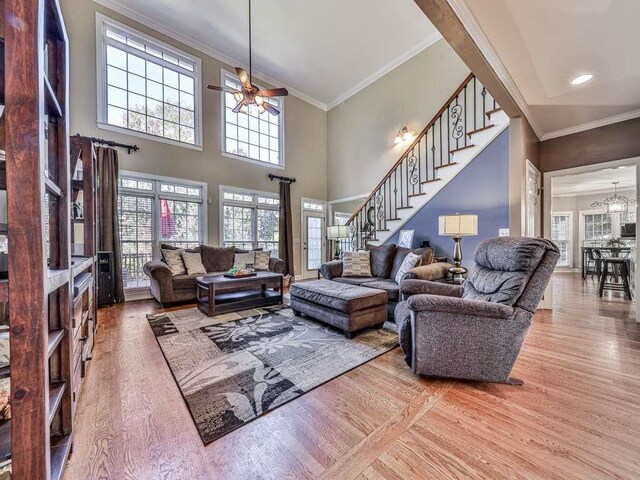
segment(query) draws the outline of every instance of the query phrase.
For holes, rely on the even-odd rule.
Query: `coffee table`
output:
[[[197,278],[197,305],[199,309],[210,317],[223,313],[266,306],[279,305],[283,303],[283,274],[268,272],[257,272],[257,276],[238,278],[230,278],[223,275],[205,275]],[[271,290],[267,288],[273,288],[278,290]]]

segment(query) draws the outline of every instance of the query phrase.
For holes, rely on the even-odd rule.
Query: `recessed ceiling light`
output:
[[[581,74],[573,79],[571,82],[572,85],[578,85],[583,84],[589,81],[593,78],[593,74]]]

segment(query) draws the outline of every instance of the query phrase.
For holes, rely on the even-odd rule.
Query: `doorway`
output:
[[[544,219],[546,235],[558,245],[561,255],[555,275],[564,278],[577,294],[600,296],[599,290],[603,277],[605,286],[601,301],[633,304],[623,286],[627,281],[634,301],[637,288],[636,225],[638,194],[638,158],[545,173],[545,212]],[[609,272],[603,273],[605,263],[609,264]],[[626,267],[622,268],[618,263],[625,260]]]
[[[326,206],[324,202],[306,199],[302,199],[302,231],[303,235],[302,242],[302,279],[317,278],[319,268],[326,259],[326,248],[325,231],[326,217],[325,212]]]

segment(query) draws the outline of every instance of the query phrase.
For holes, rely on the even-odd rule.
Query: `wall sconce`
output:
[[[403,126],[398,132],[395,138],[394,139],[394,144],[399,144],[407,140],[409,140],[413,139],[414,135],[412,132],[410,132],[406,126]]]

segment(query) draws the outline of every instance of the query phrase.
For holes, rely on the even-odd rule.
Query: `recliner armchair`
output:
[[[415,373],[430,376],[505,383],[522,383],[510,380],[511,372],[530,326],[532,318],[548,284],[560,256],[556,245],[549,240],[532,238],[499,237],[482,242],[475,251],[475,267],[462,286],[418,280],[404,280],[402,284],[403,301],[396,307],[395,317],[401,345],[406,361]]]

